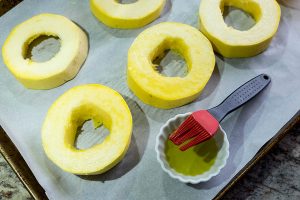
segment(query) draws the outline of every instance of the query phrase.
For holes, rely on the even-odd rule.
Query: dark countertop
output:
[[[241,179],[225,196],[223,199],[233,200],[236,199],[277,199],[300,200],[300,123],[294,127],[282,141],[277,145],[256,165],[248,172],[246,176]],[[31,199],[30,195],[23,186],[17,177],[0,154],[0,200],[13,199]]]
[[[16,5],[22,1],[23,0],[0,0],[0,16],[1,16],[6,12]]]
[[[0,200],[4,200],[13,199],[19,200],[32,199],[30,195],[23,185],[17,177],[16,175],[5,160],[4,159],[0,153]]]
[[[277,199],[300,200],[300,124],[297,124],[280,143],[276,145],[273,149],[248,172],[246,176],[241,179],[226,195],[223,199],[273,199]]]

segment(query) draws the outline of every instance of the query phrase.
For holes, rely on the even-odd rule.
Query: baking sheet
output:
[[[101,199],[182,199],[188,197],[193,200],[200,197],[213,198],[247,162],[251,159],[264,143],[274,136],[279,130],[299,109],[300,95],[296,92],[300,82],[297,78],[299,72],[297,58],[300,54],[299,46],[300,12],[289,8],[282,7],[282,18],[279,30],[270,47],[266,52],[253,58],[243,59],[224,59],[217,56],[217,67],[211,80],[202,94],[196,102],[180,108],[165,111],[146,106],[135,97],[128,89],[126,83],[126,57],[128,48],[134,39],[144,28],[135,30],[116,30],[108,28],[97,21],[90,12],[88,1],[47,1],[29,0],[23,2],[0,19],[0,28],[1,32],[0,41],[1,46],[12,27],[36,14],[47,12],[65,15],[81,26],[89,34],[90,44],[90,51],[86,62],[75,79],[58,88],[47,91],[28,90],[18,83],[5,67],[1,57],[0,72],[0,123],[18,148],[47,194],[50,199],[95,199],[101,197]],[[90,177],[81,177],[63,172],[48,160],[43,152],[40,139],[40,128],[49,107],[55,99],[71,87],[85,83],[100,83],[114,88],[124,96],[133,114],[134,122],[134,135],[129,151],[121,163],[106,174]],[[201,108],[208,108],[217,104],[233,90],[241,84],[260,73],[268,73],[273,79],[271,86],[255,100],[251,102],[227,118],[222,124],[228,135],[230,143],[230,156],[227,166],[221,171],[220,175],[208,182],[196,185],[187,185],[172,179],[160,169],[154,149],[155,138],[161,125],[169,118],[177,114],[195,110]],[[178,0],[169,1],[163,16],[148,26],[164,21],[174,21],[181,22],[198,27],[198,19],[197,12],[200,1],[195,0],[187,2]]]

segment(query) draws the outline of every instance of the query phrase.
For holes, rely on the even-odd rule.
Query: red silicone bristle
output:
[[[203,110],[195,112],[184,121],[179,127],[179,128],[170,135],[169,138],[174,144],[179,145],[190,139],[195,138],[189,142],[181,147],[180,149],[183,151],[187,150],[187,149],[200,143],[205,141],[213,136],[216,132],[219,126],[219,123],[208,111]]]
[[[192,115],[188,117],[179,127],[176,132],[176,136],[178,137],[180,136],[191,129],[196,123],[196,122]]]
[[[186,133],[176,140],[175,143],[177,145],[179,145],[192,138],[205,131],[201,126],[197,125],[198,126],[195,126]]]
[[[172,133],[169,137],[169,139],[175,143],[175,142],[177,139],[178,138],[187,132],[196,124],[198,123],[194,120],[194,119],[192,115],[190,116],[181,124],[177,130]]]
[[[203,132],[194,138],[193,140],[182,146],[180,148],[181,151],[184,151],[190,148],[191,147],[192,147],[209,139],[213,136],[209,134],[209,133],[205,131]]]

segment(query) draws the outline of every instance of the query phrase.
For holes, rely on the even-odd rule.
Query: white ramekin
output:
[[[229,156],[229,144],[225,131],[220,127],[218,133],[214,137],[215,140],[219,149],[213,166],[209,170],[202,174],[195,176],[187,176],[177,172],[170,167],[166,159],[165,152],[165,143],[168,138],[169,134],[178,128],[178,126],[192,113],[186,113],[184,114],[180,114],[168,120],[162,127],[156,139],[156,145],[155,149],[157,153],[157,159],[161,166],[163,170],[173,178],[185,183],[190,183],[195,184],[207,181],[218,174],[222,168],[226,165],[226,161]]]

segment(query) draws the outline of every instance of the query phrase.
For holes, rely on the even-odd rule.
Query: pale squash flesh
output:
[[[278,28],[280,20],[281,12],[280,7],[276,1],[277,0],[202,0],[200,4],[199,14],[200,18],[200,29],[212,43],[215,51],[228,58],[243,57],[248,57],[257,55],[267,49]],[[225,6],[233,6],[243,10],[251,14],[256,21],[256,24],[250,29],[245,31],[241,31],[228,26],[224,21],[222,13]]]
[[[87,56],[88,50],[88,40],[86,34],[75,24],[64,16],[44,13],[33,17],[16,26],[11,32],[5,42],[2,48],[2,54],[4,62],[12,74],[26,87],[32,89],[50,89],[61,85],[67,81],[73,79],[80,69]],[[29,58],[24,58],[29,44],[41,35],[54,36],[59,38],[61,42],[61,46],[59,52],[54,57],[47,61],[43,62],[35,62]]]
[[[58,166],[65,171],[76,174],[85,175],[101,174],[116,165],[124,156],[130,144],[132,131],[132,117],[128,107],[122,96],[115,91],[105,86],[96,84],[89,84],[75,87],[69,90],[56,100],[49,110],[45,119],[42,129],[42,143],[47,156]],[[102,143],[95,145],[90,148],[81,150],[74,147],[74,145],[77,128],[82,125],[85,121],[90,119],[93,120],[95,128],[102,124],[110,130],[110,134],[106,137]]]
[[[195,100],[203,89],[210,78],[214,69],[215,63],[215,58],[211,44],[198,30],[188,25],[171,22],[164,22],[147,29],[136,38],[129,50],[128,55],[128,64],[127,73],[128,85],[135,95],[141,99],[145,103],[158,108],[168,109],[181,106]],[[182,55],[186,61],[188,68],[188,74],[184,77],[165,77],[154,70],[155,66],[152,61],[162,53],[165,49],[171,49],[176,51]]]
[[[132,29],[142,27],[148,24],[158,18],[163,10],[166,0],[139,0],[136,2],[128,4],[122,4],[115,0],[90,0],[90,5],[92,13],[103,23],[108,26],[113,28],[128,29]]]

